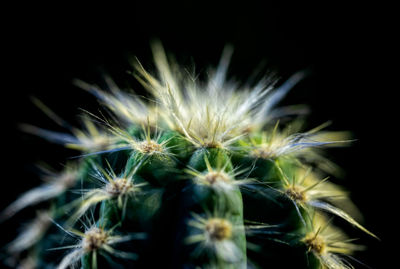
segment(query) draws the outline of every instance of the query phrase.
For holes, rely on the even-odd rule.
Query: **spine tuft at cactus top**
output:
[[[330,181],[328,177],[338,175],[340,169],[325,156],[323,148],[346,146],[350,142],[348,132],[326,131],[327,123],[310,130],[302,130],[303,121],[294,107],[275,107],[306,74],[298,72],[282,84],[269,77],[245,83],[226,78],[233,48],[225,47],[218,67],[208,70],[206,78],[192,74],[168,57],[159,43],[154,43],[152,47],[154,58],[155,71],[151,72],[137,61],[132,74],[148,92],[146,97],[122,90],[111,80],[106,78],[107,90],[76,79],[76,85],[95,96],[109,115],[84,113],[81,128],[71,127],[39,100],[34,100],[35,104],[54,121],[66,129],[65,133],[52,131],[28,124],[21,125],[22,130],[77,151],[76,155],[68,160],[63,171],[55,171],[47,167],[42,167],[43,184],[24,193],[1,212],[0,219],[5,221],[29,207],[40,206],[36,218],[23,227],[20,234],[4,248],[7,257],[4,262],[19,268],[157,268],[160,264],[165,268],[295,268],[352,268],[350,255],[364,247],[355,243],[333,224],[348,225],[375,238],[376,236],[359,223],[361,216],[346,190]]]

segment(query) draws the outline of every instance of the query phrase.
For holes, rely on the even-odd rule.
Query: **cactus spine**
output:
[[[69,134],[54,132],[24,124],[24,130],[81,152],[78,160],[67,165],[65,171],[58,173],[47,171],[45,184],[24,194],[2,212],[2,219],[10,217],[27,206],[49,200],[52,207],[46,212],[40,212],[37,219],[18,237],[7,246],[9,254],[27,258],[15,261],[21,265],[27,261],[40,268],[49,265],[65,268],[79,264],[84,268],[149,268],[162,261],[166,268],[234,268],[288,266],[292,261],[300,268],[352,268],[340,255],[347,255],[361,248],[351,242],[326,219],[327,215],[340,217],[370,235],[375,236],[343,210],[348,209],[356,213],[346,192],[323,176],[335,172],[335,166],[322,156],[320,148],[324,146],[339,146],[346,143],[345,133],[323,131],[324,125],[301,134],[298,121],[280,125],[277,111],[274,107],[305,74],[297,73],[275,90],[270,80],[264,79],[257,83],[244,85],[225,79],[232,50],[227,47],[217,69],[211,72],[208,81],[200,82],[169,61],[160,45],[155,43],[153,49],[157,74],[153,75],[147,72],[139,62],[135,67],[135,77],[151,94],[150,101],[122,92],[113,82],[108,81],[110,91],[103,91],[96,86],[77,81],[77,85],[95,95],[113,115],[112,120],[90,114],[83,118],[83,129],[71,128]],[[39,106],[52,118],[57,116],[37,100]],[[59,243],[62,236],[71,236],[71,244]],[[71,193],[71,189],[80,193]]]

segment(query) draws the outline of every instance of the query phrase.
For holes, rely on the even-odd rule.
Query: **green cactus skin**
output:
[[[334,206],[334,197],[338,195],[346,196],[339,187],[323,179],[325,161],[314,148],[325,145],[341,145],[343,137],[317,129],[306,133],[285,133],[274,120],[266,120],[273,106],[303,75],[297,74],[268,97],[268,85],[259,85],[235,91],[226,90],[233,85],[224,80],[230,53],[229,47],[224,53],[219,67],[206,86],[182,79],[183,75],[171,67],[161,47],[156,44],[153,49],[160,78],[151,76],[138,63],[136,77],[150,92],[157,101],[155,107],[120,92],[108,93],[82,82],[77,83],[95,95],[123,122],[122,127],[98,118],[104,125],[96,126],[89,121],[84,121],[85,131],[72,131],[75,138],[66,140],[64,135],[29,126],[25,130],[82,151],[82,156],[77,162],[73,179],[68,185],[56,177],[54,187],[60,188],[47,198],[52,202],[48,215],[56,225],[32,224],[32,231],[41,231],[40,236],[29,236],[30,246],[21,246],[18,238],[10,244],[10,253],[33,259],[38,267],[57,266],[63,268],[79,264],[82,269],[103,268],[154,268],[161,262],[165,268],[294,268],[351,268],[338,254],[349,254],[359,248],[348,242],[343,234],[329,223],[320,208],[333,215],[338,215],[367,233],[374,236],[343,211]],[[9,217],[27,205],[17,205],[24,197],[6,209],[2,218]],[[69,249],[67,242],[60,246],[60,239],[66,234],[75,236]],[[67,190],[83,190],[81,197]],[[32,198],[31,203],[38,203],[43,200]],[[36,190],[45,194],[48,187]]]

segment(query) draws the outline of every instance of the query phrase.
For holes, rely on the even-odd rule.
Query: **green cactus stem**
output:
[[[294,118],[291,122],[281,123],[274,115],[276,104],[305,76],[302,71],[280,84],[264,79],[256,83],[242,83],[227,79],[227,72],[232,50],[229,46],[224,50],[220,64],[215,70],[211,70],[207,82],[195,79],[167,57],[161,45],[156,42],[153,47],[156,72],[148,72],[138,61],[135,65],[134,77],[148,90],[149,97],[144,98],[121,91],[113,83],[110,92],[77,80],[77,85],[96,96],[113,117],[106,118],[88,113],[83,119],[83,129],[69,127],[69,133],[54,132],[26,124],[22,126],[23,130],[77,151],[77,157],[66,165],[65,171],[43,173],[46,183],[22,195],[1,213],[1,221],[6,220],[31,205],[47,203],[49,210],[40,214],[8,247],[8,254],[18,258],[16,263],[21,266],[28,261],[42,268],[48,267],[65,268],[77,266],[84,269],[105,268],[154,268],[161,262],[165,268],[292,268],[293,264],[298,268],[352,268],[343,257],[361,249],[350,241],[328,218],[338,217],[371,236],[376,237],[356,220],[359,214],[345,190],[329,181],[328,176],[335,175],[335,166],[320,152],[323,147],[341,146],[349,142],[346,132],[325,132],[325,124],[306,132],[301,130],[300,120]],[[67,126],[47,107],[36,99],[35,104],[62,126]]]

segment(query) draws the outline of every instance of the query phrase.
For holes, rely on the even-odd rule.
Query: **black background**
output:
[[[3,21],[2,44],[4,78],[1,93],[3,148],[3,164],[0,193],[1,209],[20,193],[40,183],[31,165],[41,159],[55,166],[74,153],[23,134],[17,128],[18,123],[25,122],[60,130],[30,102],[29,96],[36,96],[71,123],[77,123],[78,107],[96,112],[98,106],[93,97],[71,85],[72,79],[79,78],[89,82],[101,83],[102,74],[107,73],[123,87],[133,87],[140,92],[136,81],[125,71],[132,70],[129,61],[135,55],[146,65],[151,62],[149,43],[152,38],[159,38],[166,48],[185,64],[195,63],[199,72],[209,65],[217,63],[223,47],[227,43],[234,44],[235,50],[230,74],[244,80],[260,63],[277,72],[284,79],[296,71],[306,68],[313,70],[312,75],[296,87],[282,104],[307,104],[311,110],[308,127],[312,127],[329,120],[333,121],[332,130],[351,130],[357,140],[350,148],[330,151],[331,156],[346,172],[345,179],[337,181],[351,190],[353,199],[364,214],[366,226],[381,238],[379,242],[357,233],[361,243],[369,246],[367,251],[359,253],[356,257],[373,268],[386,268],[394,259],[390,245],[398,228],[394,219],[398,212],[395,201],[397,174],[391,161],[395,159],[395,122],[390,119],[396,108],[391,106],[391,92],[395,90],[395,85],[386,84],[390,75],[389,65],[392,55],[389,48],[390,15],[380,7],[352,4],[313,4],[309,2],[295,5],[281,1],[267,1],[261,6],[249,2],[224,4],[205,3],[200,4],[160,4],[156,2],[126,6],[98,6],[85,9],[80,5],[38,6],[22,6],[3,11],[8,15]],[[11,221],[0,224],[2,245],[15,235],[17,223],[31,215],[28,209]]]

